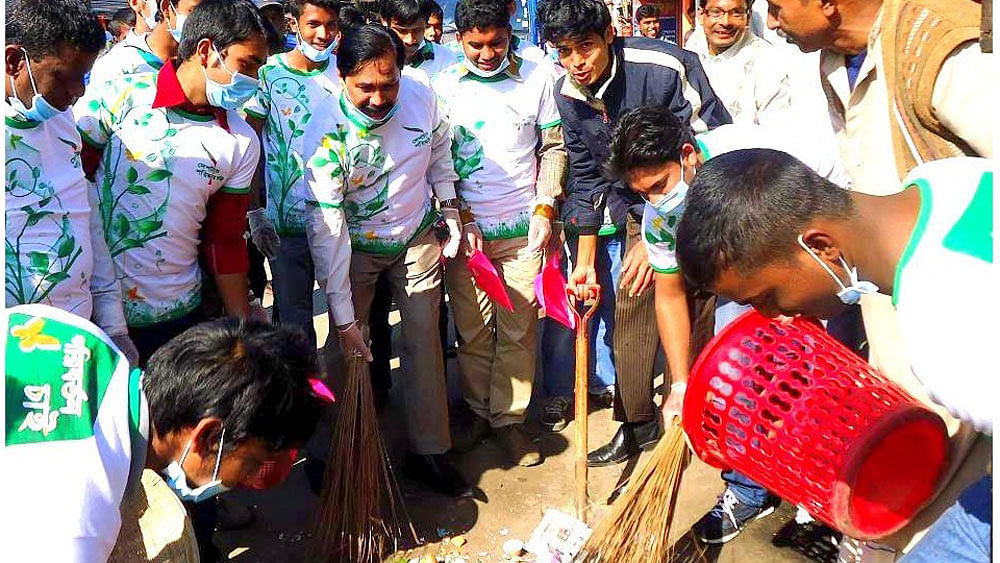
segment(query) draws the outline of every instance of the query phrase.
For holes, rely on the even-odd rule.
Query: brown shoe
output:
[[[513,463],[520,466],[532,466],[540,464],[542,461],[541,453],[538,447],[526,433],[522,424],[514,424],[494,429],[494,430],[501,443],[507,451]]]
[[[466,453],[471,451],[477,447],[489,434],[491,429],[488,421],[474,414],[471,421],[460,423],[452,427],[451,431],[453,444],[452,451],[460,453]]]

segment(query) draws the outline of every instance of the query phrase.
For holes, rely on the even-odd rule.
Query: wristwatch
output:
[[[459,202],[458,198],[452,198],[450,199],[441,201],[439,205],[443,208],[450,208],[459,209]]]

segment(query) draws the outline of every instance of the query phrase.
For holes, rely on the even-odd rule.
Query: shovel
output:
[[[576,517],[582,522],[587,523],[588,491],[588,468],[587,464],[588,444],[588,397],[589,323],[600,303],[600,285],[582,285],[583,294],[588,297],[584,303],[585,313],[581,316],[575,298],[571,295],[571,310],[575,320],[576,330],[575,353],[576,358],[574,388],[575,392],[576,461],[575,466],[576,494]]]

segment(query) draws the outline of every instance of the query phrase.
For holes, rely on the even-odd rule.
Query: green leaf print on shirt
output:
[[[463,126],[459,125],[454,127],[454,135],[452,145],[452,155],[455,169],[460,181],[468,180],[474,173],[483,169],[482,162],[484,158],[483,148],[477,136]],[[475,124],[481,127],[482,122]]]
[[[658,214],[652,221],[653,230],[647,230],[645,234],[647,242],[651,244],[666,244],[667,248],[673,252],[676,248],[675,231],[678,220],[676,216],[670,215],[665,218]],[[666,222],[666,228],[663,227]]]
[[[311,103],[305,86],[292,77],[280,77],[270,87],[270,96],[273,103],[280,100],[282,108],[270,111],[267,117],[268,139],[273,150],[268,150],[266,157],[268,210],[278,232],[298,232],[304,230],[304,219],[301,214],[303,205],[302,196],[294,193],[295,186],[304,176],[303,156],[292,147],[292,140],[303,136],[312,115],[310,111]]]

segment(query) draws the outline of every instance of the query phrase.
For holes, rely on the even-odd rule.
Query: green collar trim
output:
[[[209,122],[215,120],[215,116],[209,115],[198,114],[181,109],[176,107],[170,109],[183,117],[194,121],[203,122]]]
[[[914,226],[907,244],[895,270],[893,285],[892,302],[894,307],[898,306],[898,297],[900,293],[900,285],[902,274],[925,233],[932,209],[932,191],[928,182],[924,179],[917,179],[910,185],[919,188],[920,198],[920,208],[917,220]]]
[[[6,116],[5,115],[5,122],[6,126],[14,128],[23,130],[27,129],[31,129],[41,125],[41,122],[30,120],[22,120]]]
[[[286,53],[282,53],[277,58],[280,65],[290,73],[301,76],[315,76],[324,72],[325,72],[329,65],[330,61],[329,59],[325,61],[317,68],[313,70],[307,71],[296,69],[290,66],[285,59],[288,55]]]

